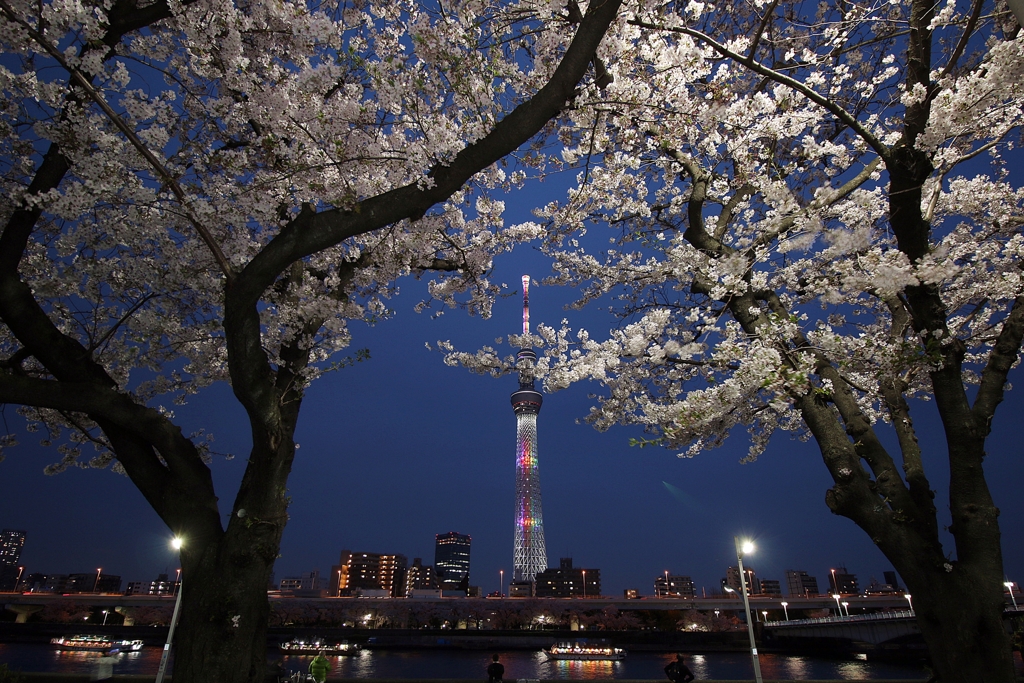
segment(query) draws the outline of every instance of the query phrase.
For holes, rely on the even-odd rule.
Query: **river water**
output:
[[[467,679],[486,680],[485,670],[492,652],[452,650],[365,650],[355,656],[331,657],[331,676],[344,678]],[[666,680],[662,669],[674,656],[670,654],[636,652],[619,662],[573,662],[548,660],[541,652],[514,650],[500,653],[506,680],[523,679],[641,679]],[[854,658],[845,660],[785,655],[761,654],[760,661],[763,678],[770,680],[830,680],[925,679],[929,675],[921,665],[872,662]],[[94,673],[98,653],[61,652],[46,644],[0,644],[0,661],[18,672]],[[688,664],[698,679],[729,680],[753,680],[751,658],[744,653],[691,654]],[[162,648],[147,646],[141,652],[122,654],[114,674],[156,674]],[[268,651],[268,660],[282,659],[286,671],[306,671],[311,656],[281,656],[275,651]]]

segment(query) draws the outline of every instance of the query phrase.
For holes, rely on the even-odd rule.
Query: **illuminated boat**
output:
[[[55,645],[59,650],[80,651],[108,652],[114,650],[122,652],[133,652],[141,650],[143,646],[143,640],[122,640],[106,636],[78,634],[80,635],[66,636],[51,639],[51,644]]]
[[[280,645],[280,651],[284,654],[292,654],[301,655],[322,653],[326,655],[337,656],[358,654],[361,648],[358,644],[342,641],[338,643],[329,643],[319,639],[309,641],[295,639]]]
[[[623,649],[614,647],[610,645],[581,642],[573,642],[571,643],[558,643],[544,651],[548,658],[556,660],[595,661],[616,661],[625,659],[627,652]]]

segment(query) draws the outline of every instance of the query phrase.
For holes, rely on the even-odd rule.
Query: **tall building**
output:
[[[767,596],[775,596],[780,597],[782,596],[781,585],[780,581],[773,579],[760,579],[760,594]]]
[[[435,552],[434,567],[442,589],[468,591],[469,584],[471,536],[454,532],[443,533],[435,536]]]
[[[657,577],[655,581],[655,595],[658,597],[684,597],[693,598],[695,593],[694,584],[690,576],[664,574]]]
[[[379,585],[381,589],[387,591],[391,597],[404,597],[408,561],[406,556],[399,554],[380,555]]]
[[[740,574],[737,566],[728,566],[726,576],[722,581],[723,588],[728,587],[735,591],[739,594],[741,587]],[[745,566],[744,569],[746,576],[745,578],[747,586],[748,595],[761,594],[761,590],[760,583],[755,571],[750,566]]]
[[[18,566],[26,537],[26,532],[22,530],[3,529],[0,533],[0,591],[16,591],[21,571]]]
[[[409,596],[413,590],[433,590],[441,588],[434,569],[431,565],[422,565],[422,558],[414,558],[412,564],[407,570],[404,595]]]
[[[855,574],[849,573],[844,565],[830,570],[830,588],[834,594],[846,595],[859,594],[858,582]]]
[[[561,558],[559,568],[549,568],[537,574],[535,578],[535,597],[570,598],[597,598],[601,596],[600,569],[587,569],[573,567],[572,558]]]
[[[519,389],[510,396],[517,423],[515,527],[514,532],[513,582],[530,582],[535,580],[537,575],[547,568],[547,562],[541,502],[537,441],[537,419],[542,403],[542,395],[534,388],[534,370],[537,354],[530,348],[522,348],[518,353]],[[523,335],[529,335],[529,276],[525,274],[522,278],[523,290]]]
[[[807,571],[799,570],[786,570],[787,590],[788,595],[792,597],[800,596],[803,597],[815,596],[819,595],[819,591],[816,578],[808,575]]]
[[[340,555],[339,565],[332,566],[332,575],[328,594],[332,597],[355,594],[362,590],[382,590],[395,598],[404,595],[406,579],[407,558],[400,554],[355,553],[344,549]]]

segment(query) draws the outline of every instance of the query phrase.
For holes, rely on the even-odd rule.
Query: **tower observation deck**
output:
[[[534,388],[534,371],[537,355],[531,348],[522,348],[517,355],[517,364],[519,372],[519,389],[510,396],[517,423],[516,475],[516,500],[514,546],[514,581],[534,581],[537,574],[547,569],[547,561],[541,503],[537,442],[537,419],[543,400],[542,395]],[[524,304],[523,311],[523,335],[529,335],[529,276],[522,277]]]

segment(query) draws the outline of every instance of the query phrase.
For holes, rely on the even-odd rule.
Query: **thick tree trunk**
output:
[[[233,526],[217,541],[205,544],[199,553],[183,555],[182,618],[175,640],[173,678],[176,683],[262,683],[266,672],[266,635],[269,613],[267,589],[279,546],[283,525],[255,522]]]
[[[963,571],[960,567],[953,573],[931,571],[908,575],[906,569],[900,570],[911,594],[915,613],[930,654],[933,669],[943,683],[1013,683],[1015,679],[1010,637],[1003,619],[1004,599],[1001,588],[1003,577],[990,568],[980,571]]]
[[[268,408],[265,414],[274,415],[275,429],[253,428],[253,448],[225,529],[210,526],[192,533],[186,528],[181,529],[185,544],[182,550],[183,576],[181,622],[174,650],[175,662],[173,673],[175,683],[263,683],[266,673],[266,636],[269,614],[267,590],[287,518],[288,499],[285,490],[295,452],[293,436],[302,396],[288,392],[287,409],[275,412]]]

